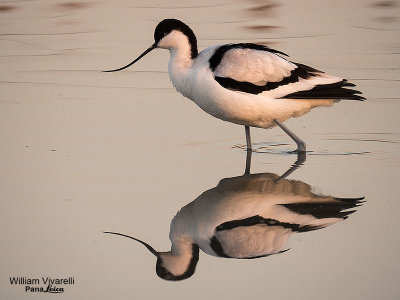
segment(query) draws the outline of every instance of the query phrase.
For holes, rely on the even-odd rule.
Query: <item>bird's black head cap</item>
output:
[[[159,23],[155,29],[154,35],[154,39],[157,44],[163,37],[167,35],[174,30],[180,31],[181,32],[187,36],[191,47],[191,57],[194,58],[198,55],[197,42],[196,36],[195,35],[191,29],[191,28],[181,21],[176,19],[165,19]]]
[[[156,272],[159,277],[165,280],[172,281],[178,281],[186,279],[192,276],[195,272],[196,267],[199,259],[199,248],[196,244],[192,244],[192,256],[189,264],[187,269],[183,274],[179,275],[174,275],[164,267],[161,257],[157,258],[156,268]]]

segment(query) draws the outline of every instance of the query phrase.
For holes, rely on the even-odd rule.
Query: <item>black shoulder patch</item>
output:
[[[210,245],[213,250],[217,255],[221,257],[230,258],[230,257],[226,255],[224,251],[222,246],[218,240],[215,236],[213,236],[210,241]]]

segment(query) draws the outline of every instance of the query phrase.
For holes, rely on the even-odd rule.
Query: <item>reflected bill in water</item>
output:
[[[241,259],[254,259],[282,253],[288,251],[287,244],[289,237],[294,233],[301,233],[321,229],[346,219],[351,214],[355,212],[355,208],[363,203],[364,197],[356,198],[340,198],[313,193],[310,185],[301,181],[284,179],[288,175],[295,170],[304,160],[300,157],[294,165],[281,176],[271,173],[250,174],[250,158],[248,154],[245,175],[221,179],[217,186],[206,191],[181,209],[171,221],[170,232],[171,250],[166,252],[159,252],[145,242],[130,236],[113,232],[104,232],[130,238],[144,245],[151,253],[157,257],[156,272],[159,277],[168,280],[182,280],[190,277],[194,274],[199,258],[199,249],[210,255],[218,257]]]

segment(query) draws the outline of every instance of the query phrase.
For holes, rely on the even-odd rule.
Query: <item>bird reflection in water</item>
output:
[[[290,236],[295,232],[306,232],[321,229],[345,219],[351,214],[355,212],[355,208],[363,203],[364,197],[358,198],[340,198],[315,194],[309,184],[296,180],[284,179],[304,162],[305,157],[299,156],[295,164],[282,176],[271,173],[250,174],[251,152],[248,151],[245,174],[241,176],[222,179],[217,186],[204,192],[193,201],[182,208],[171,221],[170,232],[169,236],[172,244],[170,251],[164,252],[157,251],[146,242],[124,234],[112,232],[104,232],[130,238],[142,244],[153,254],[157,257],[156,272],[159,277],[168,280],[181,280],[191,277],[194,273],[199,257],[199,249],[210,255],[218,257],[241,259],[254,259],[282,253],[288,251],[286,245]]]

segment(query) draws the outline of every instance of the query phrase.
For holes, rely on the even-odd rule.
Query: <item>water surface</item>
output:
[[[20,299],[26,295],[23,285],[10,285],[11,276],[75,278],[75,285],[65,285],[64,299],[145,299],[217,299],[269,298],[282,299],[377,299],[399,299],[398,247],[398,188],[400,159],[399,102],[399,1],[228,1],[210,2],[150,1],[76,2],[39,0],[35,1],[1,1],[0,6],[0,135],[3,145],[0,150],[2,165],[0,173],[1,204],[0,293],[4,299]],[[288,252],[252,260],[239,260],[218,258],[201,253],[197,271],[190,279],[177,283],[163,281],[156,276],[154,257],[141,246],[130,240],[104,235],[102,231],[118,231],[145,240],[159,250],[169,250],[169,225],[176,212],[204,192],[216,186],[221,179],[242,176],[246,159],[244,128],[210,117],[172,88],[167,71],[168,51],[155,50],[133,67],[122,72],[107,74],[100,71],[124,65],[152,44],[154,26],[165,17],[175,17],[187,22],[198,36],[200,50],[213,44],[231,42],[254,42],[266,44],[289,54],[291,59],[346,78],[355,83],[368,100],[364,102],[343,101],[330,108],[316,109],[301,118],[288,120],[285,124],[306,141],[309,151],[306,162],[286,179],[307,183],[316,194],[347,198],[365,197],[365,203],[345,221],[323,229],[290,236]],[[278,127],[270,130],[252,130],[255,147],[250,172],[282,175],[297,159],[290,152],[296,146]],[[28,298],[41,299],[54,295],[30,293]]]

